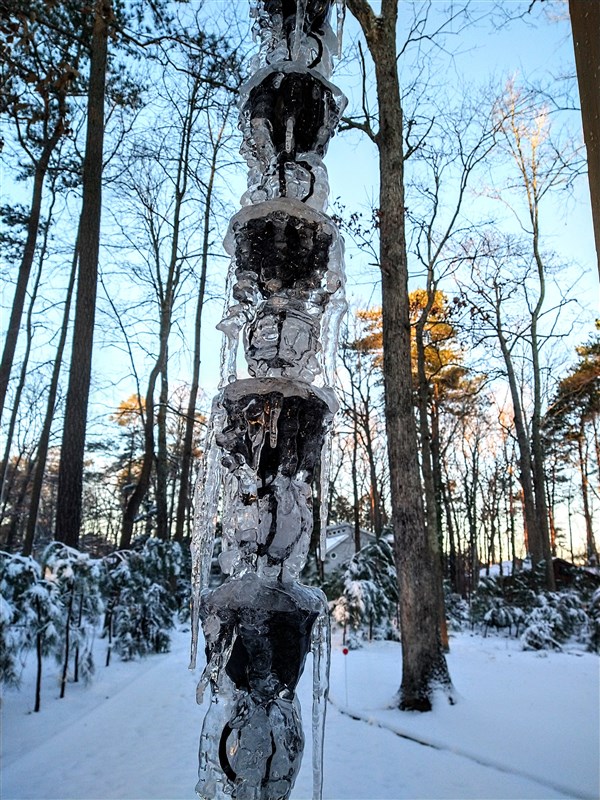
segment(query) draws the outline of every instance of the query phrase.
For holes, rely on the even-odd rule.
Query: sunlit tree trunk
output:
[[[94,7],[94,19],[90,58],[90,74],[88,94],[86,147],[83,168],[83,191],[78,243],[79,262],[73,338],[60,461],[55,538],[72,547],[78,546],[82,517],[82,499],[84,456],[95,321],[102,195],[105,91],[106,84],[109,28],[112,18],[111,0],[96,0]]]
[[[23,547],[23,555],[30,555],[33,549],[48,452],[52,425],[56,407],[60,373],[66,345],[73,292],[77,266],[78,249],[76,244],[71,270],[59,338],[46,403],[46,410],[37,448],[37,453],[32,485],[30,504]]]
[[[18,337],[26,298],[27,288],[34,259],[40,224],[44,181],[48,170],[50,159],[59,142],[64,130],[65,102],[62,98],[61,113],[57,122],[48,136],[34,170],[34,177],[29,217],[27,225],[27,235],[16,284],[0,367],[0,419],[5,405],[11,370],[13,365]]]
[[[391,483],[392,515],[399,586],[403,661],[399,702],[402,709],[426,711],[431,709],[432,692],[438,687],[450,688],[450,679],[441,642],[438,596],[434,558],[427,535],[417,452],[417,438],[412,395],[411,344],[405,229],[403,119],[396,59],[397,0],[382,0],[380,15],[376,16],[366,0],[348,0],[348,6],[360,24],[374,62],[379,114],[379,129],[374,140],[378,148],[380,180],[379,203],[385,408]]]
[[[193,453],[193,444],[196,421],[196,406],[198,398],[201,348],[202,315],[205,297],[210,238],[210,225],[215,178],[217,169],[217,163],[225,129],[225,119],[213,143],[209,177],[207,185],[203,221],[203,235],[200,276],[196,306],[194,333],[194,345],[191,383],[185,423],[185,428],[182,453],[179,490],[176,518],[175,540],[183,541],[186,522],[189,512],[191,497],[190,479]]]
[[[582,414],[580,421],[580,425],[577,437],[578,457],[578,465],[580,474],[581,488],[581,493],[583,506],[586,534],[586,540],[587,558],[590,563],[597,564],[598,558],[593,531],[589,497],[589,485],[584,423],[584,418]]]

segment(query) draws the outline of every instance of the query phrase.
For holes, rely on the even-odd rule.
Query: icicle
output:
[[[269,443],[271,448],[274,449],[277,447],[278,430],[278,422],[282,407],[282,397],[276,397],[273,401],[270,412],[269,419]]]
[[[346,10],[345,5],[345,0],[336,0],[336,23],[337,52],[336,54],[338,58],[341,58],[342,52],[343,28]]]
[[[208,586],[214,541],[218,500],[221,482],[221,452],[215,441],[216,432],[222,427],[223,421],[222,412],[215,411],[217,403],[214,403],[204,452],[201,461],[200,472],[196,486],[194,523],[191,548],[192,560],[191,630],[192,635],[190,669],[194,669],[196,664],[199,627],[199,613],[200,595],[203,589]]]
[[[312,729],[313,749],[312,756],[313,778],[313,800],[321,800],[322,796],[323,772],[323,751],[325,719],[329,686],[330,652],[330,641],[331,633],[330,620],[326,598],[323,594],[324,608],[313,629],[312,641],[313,663],[313,688]]]
[[[290,155],[293,151],[294,145],[294,121],[293,117],[289,117],[286,122],[285,147],[285,152]]]
[[[339,338],[340,323],[347,310],[347,304],[345,296],[344,245],[342,237],[340,237],[337,263],[331,263],[328,275],[328,288],[332,292],[332,296],[323,316],[321,337],[322,343],[322,369],[326,385],[335,385],[335,371]]]
[[[289,798],[298,774],[304,742],[299,702],[294,692],[310,649],[313,654],[313,800],[322,800],[323,743],[328,684],[330,636],[327,598],[320,590],[297,582],[306,561],[313,527],[312,496],[316,466],[321,462],[320,558],[325,558],[331,455],[331,425],[338,406],[332,386],[313,385],[320,371],[332,382],[339,323],[344,307],[342,241],[332,219],[324,213],[328,192],[327,174],[322,160],[346,102],[341,91],[327,81],[335,42],[329,18],[333,0],[251,0],[255,31],[259,33],[262,67],[243,87],[240,100],[241,151],[249,166],[248,190],[242,200],[244,207],[231,219],[224,244],[230,259],[226,295],[234,297],[218,327],[228,336],[221,353],[221,387],[215,402],[197,494],[193,547],[192,664],[198,647],[198,623],[201,618],[208,663],[198,685],[197,697],[200,702],[207,686],[212,694],[201,733],[198,796],[207,800]],[[218,562],[228,577],[217,587],[208,589],[215,529],[215,515],[221,490],[223,547]],[[250,378],[237,379],[237,351],[241,332]],[[344,8],[338,4],[338,40]]]
[[[299,58],[301,46],[305,40],[304,27],[306,11],[306,8],[308,0],[297,0],[296,21],[294,36],[294,40],[292,52],[292,61],[297,61]]]
[[[331,462],[331,457],[332,435],[330,428],[325,434],[321,452],[320,475],[320,525],[319,556],[321,561],[325,561],[326,551],[326,545],[328,514],[328,508]]]

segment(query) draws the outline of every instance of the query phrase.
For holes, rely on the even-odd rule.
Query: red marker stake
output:
[[[345,695],[346,707],[348,707],[348,684],[347,665],[347,661],[348,660],[344,659],[345,671]],[[347,656],[349,652],[348,648],[344,647],[342,651],[344,656]]]

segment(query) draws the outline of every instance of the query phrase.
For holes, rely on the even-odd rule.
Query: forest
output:
[[[433,575],[432,594],[452,623],[528,631],[530,647],[557,647],[572,635],[600,648],[600,604],[596,534],[600,504],[600,324],[594,319],[597,288],[583,135],[566,2],[495,4],[382,3],[380,20],[388,35],[374,37],[369,3],[347,0],[344,48],[335,79],[350,99],[329,155],[330,209],[346,240],[348,311],[338,345],[335,377],[340,409],[334,422],[328,524],[349,531],[353,558],[337,571],[324,569],[314,542],[304,580],[325,586],[335,619],[350,637],[393,637],[399,597],[392,545],[404,504],[418,493],[424,551]],[[226,360],[217,325],[229,293],[223,236],[245,190],[236,99],[256,53],[246,3],[121,0],[16,0],[0,3],[2,151],[2,359],[0,365],[0,569],[5,680],[18,683],[18,657],[23,647],[64,664],[62,682],[92,673],[86,632],[101,621],[123,659],[167,648],[174,615],[186,619],[194,500],[212,401]],[[494,53],[510,40],[526,49],[529,38],[545,43],[551,55],[530,67],[523,51],[487,67],[484,39]],[[390,104],[381,64],[398,63],[401,104]],[[397,353],[393,319],[400,307],[410,320],[409,348]],[[322,496],[315,488],[312,507],[318,520]]]

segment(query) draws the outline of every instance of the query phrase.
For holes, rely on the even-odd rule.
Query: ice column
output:
[[[328,384],[340,317],[345,307],[342,239],[327,213],[328,181],[323,159],[347,101],[330,80],[333,55],[339,50],[343,5],[332,0],[250,0],[254,34],[261,44],[252,75],[241,90],[239,125],[243,135],[242,153],[248,165],[248,188],[242,198],[242,208],[231,220],[225,242],[230,262],[231,303],[219,327],[226,335],[221,389],[213,404],[211,430],[197,499],[194,541],[193,663],[199,622],[205,635],[207,663],[198,688],[199,701],[209,686],[210,702],[201,733],[198,796],[208,799],[277,800],[289,797],[300,766],[304,742],[299,704],[295,692],[309,650],[313,653],[313,709],[312,714],[314,798],[321,798],[323,739],[329,664],[328,606],[321,590],[301,585],[297,579],[306,561],[313,525],[312,494],[314,471],[327,472],[329,431],[338,404]],[[208,584],[219,494],[222,498],[222,551],[218,561],[227,578],[212,591]],[[243,345],[249,378],[237,379],[235,364],[239,342]],[[337,5],[336,33],[330,22]],[[328,486],[327,474],[321,474],[321,487]]]

